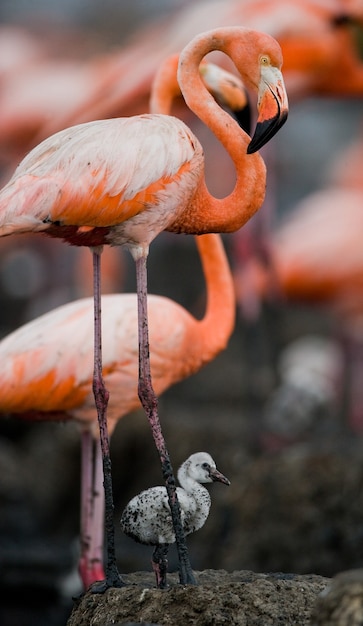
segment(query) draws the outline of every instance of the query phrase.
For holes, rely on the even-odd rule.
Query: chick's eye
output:
[[[205,469],[209,469],[209,464],[206,462],[205,461],[202,465],[203,468]]]

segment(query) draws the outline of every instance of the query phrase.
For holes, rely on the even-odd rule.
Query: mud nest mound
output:
[[[257,574],[247,571],[240,571],[229,573],[223,570],[207,570],[197,573],[198,586],[181,586],[176,575],[170,575],[169,581],[170,587],[166,590],[155,589],[153,574],[139,573],[127,576],[127,586],[120,589],[110,589],[103,595],[87,592],[76,603],[66,626],[107,626],[112,624],[125,625],[130,623],[175,626],[258,626],[297,624],[301,626],[310,624],[310,615],[318,595],[330,583],[329,579],[314,575],[270,574]]]

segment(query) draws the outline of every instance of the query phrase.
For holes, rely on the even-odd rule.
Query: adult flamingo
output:
[[[184,377],[193,373],[223,349],[232,330],[235,305],[231,275],[222,244],[215,235],[211,235],[196,240],[202,261],[207,289],[207,313],[200,323],[170,300],[152,297],[149,304],[152,328],[158,333],[155,350],[151,331],[152,359],[155,354],[159,364],[155,372],[151,363],[157,394],[161,393],[180,376]],[[39,395],[36,405],[26,389],[26,378],[22,377],[12,397],[9,386],[3,381],[11,397],[7,409],[13,413],[28,407],[28,418],[36,412],[37,419],[68,419],[73,416],[82,425],[81,535],[81,555],[79,568],[84,587],[104,578],[102,562],[104,500],[102,486],[102,461],[95,431],[97,417],[92,403],[90,383],[88,396],[79,406],[76,399],[73,409],[64,410],[67,393],[53,396],[51,410],[47,398]],[[105,368],[112,362],[111,387],[117,382],[116,394],[112,390],[108,412],[109,432],[113,431],[116,421],[140,405],[137,395],[137,354],[136,335],[132,327],[136,322],[136,299],[134,308],[127,306],[133,302],[125,296],[120,296],[106,301],[103,321],[106,328],[106,339],[104,361]],[[82,371],[80,379],[75,373],[70,395],[77,396],[77,387],[85,391],[91,377],[92,347],[87,329],[91,319],[88,305],[79,302],[79,324],[88,337],[85,341],[69,319],[74,311],[74,306],[55,310],[44,317],[46,339],[41,341],[44,353],[57,354],[60,361],[56,370],[57,378],[64,381],[76,363],[75,351],[81,350],[88,365]],[[237,77],[210,63],[205,63],[201,69],[202,78],[211,94],[239,116],[247,104],[245,89]],[[176,78],[178,55],[164,61],[153,91],[153,108],[167,114],[171,107],[173,98],[181,93]],[[34,322],[14,333],[5,343],[3,356],[8,353],[9,345],[13,347],[10,361],[21,356],[17,352],[18,338],[27,354],[22,359],[26,369],[32,360],[34,343],[33,330],[43,323]],[[68,359],[62,357],[64,347],[62,339],[65,326],[78,338],[83,347],[73,345],[67,352]],[[174,341],[168,345],[174,333],[164,323],[163,310],[177,328],[177,318],[184,331],[177,338],[183,345],[177,355],[179,343]],[[41,376],[39,369],[34,368],[32,384],[37,385]],[[82,254],[77,272],[87,273]],[[119,355],[116,350],[122,339],[123,345]],[[103,255],[116,249],[106,248]],[[105,376],[108,387],[110,371]],[[193,328],[198,340],[192,337]],[[214,341],[208,336],[214,332]],[[131,387],[134,394],[125,391]],[[50,372],[49,356],[46,360]],[[105,277],[103,264],[102,282]],[[173,353],[175,361],[169,361]],[[125,358],[131,361],[125,366]],[[117,303],[117,309],[110,308]],[[46,397],[46,383],[43,390]]]
[[[126,245],[135,260],[138,301],[139,357],[139,395],[151,426],[170,500],[180,564],[181,583],[194,582],[183,536],[172,468],[158,417],[156,396],[152,387],[149,358],[146,263],[150,242],[163,230],[181,233],[233,232],[241,227],[261,206],[265,191],[265,165],[257,151],[277,132],[287,118],[287,98],[281,73],[282,57],[278,43],[268,35],[245,29],[232,27],[214,30],[197,36],[180,54],[178,79],[186,104],[214,133],[232,157],[237,173],[236,185],[228,197],[219,200],[209,194],[204,178],[204,163],[202,147],[188,128],[179,119],[162,115],[147,115],[91,122],[66,129],[47,139],[29,153],[20,164],[9,182],[0,193],[0,236],[24,232],[43,232],[54,237],[59,237],[74,245],[91,246],[94,262],[95,353],[94,392],[100,428],[100,437],[103,456],[106,503],[106,530],[110,542],[113,534],[112,513],[112,488],[106,414],[108,395],[102,376],[100,304],[100,256],[103,244]],[[217,104],[204,86],[199,73],[199,65],[205,55],[214,50],[225,52],[234,62],[246,85],[258,92],[259,117],[252,140]],[[115,563],[109,563],[104,587],[122,584]]]
[[[92,441],[87,431],[82,438],[83,443],[82,464],[83,485],[81,536],[82,553],[80,561],[80,572],[85,588],[104,577],[104,572],[101,564],[103,527],[102,518],[104,498],[99,497],[102,491],[99,454],[97,458],[95,474],[98,478],[98,484],[94,485],[92,481],[93,473],[91,459],[91,454]],[[234,75],[211,63],[202,63],[200,69],[202,79],[208,89],[218,101],[224,104],[235,115],[242,127],[248,126],[248,102],[245,89],[241,81]],[[171,108],[172,99],[181,93],[176,78],[178,55],[166,60],[154,91],[155,98],[160,90],[158,104],[153,103],[154,109],[158,106],[166,115]],[[108,259],[107,267],[111,264],[111,282],[116,279],[114,275],[115,267],[114,248],[107,247],[102,256],[103,261]],[[85,263],[86,259],[82,253],[76,270],[79,277],[83,271],[83,283],[87,275],[88,268]],[[206,352],[211,355],[210,348],[203,352],[200,346],[199,359],[208,358]],[[222,327],[218,333],[222,347],[223,337]],[[102,283],[105,278],[105,268],[102,263]],[[59,413],[60,420],[64,418],[63,414]],[[228,327],[228,314],[225,321]],[[223,273],[223,266],[219,269]],[[227,296],[225,304],[229,302]],[[100,503],[95,506],[94,501]]]
[[[102,487],[102,461],[92,389],[93,347],[92,335],[93,317],[92,298],[84,298],[57,308],[21,327],[0,341],[0,413],[17,414],[27,419],[52,420],[76,420],[81,429],[82,454],[81,473],[81,551],[79,570],[85,588],[104,577],[103,565],[103,533],[104,493]],[[155,391],[159,395],[172,385],[196,372],[225,348],[234,326],[235,312],[235,300],[233,280],[220,236],[215,234],[196,237],[206,283],[206,311],[202,319],[196,319],[185,309],[171,299],[154,295],[148,296],[151,361],[151,369]],[[102,297],[103,323],[103,372],[110,397],[107,416],[109,432],[112,433],[119,419],[140,407],[137,387],[138,373],[137,294],[113,294]]]

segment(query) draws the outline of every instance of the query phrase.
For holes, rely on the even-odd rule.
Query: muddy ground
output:
[[[152,588],[154,582],[151,577],[144,574],[127,578],[128,586],[120,590],[112,589],[103,596],[88,594],[75,607],[67,626],[106,626],[106,624],[126,624],[131,622],[178,626],[194,625],[199,626],[241,625],[246,626],[289,624],[309,624],[311,608],[316,599],[316,595],[326,586],[326,579],[317,576],[259,575],[246,571],[228,573],[222,570],[206,570],[197,574],[198,587],[181,587],[173,575],[170,588],[164,591]]]

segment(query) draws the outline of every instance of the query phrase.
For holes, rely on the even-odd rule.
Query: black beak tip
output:
[[[277,133],[287,120],[288,114],[286,110],[284,112],[269,120],[264,121],[257,124],[254,135],[249,144],[247,148],[247,154],[251,154],[254,153],[260,149]]]

